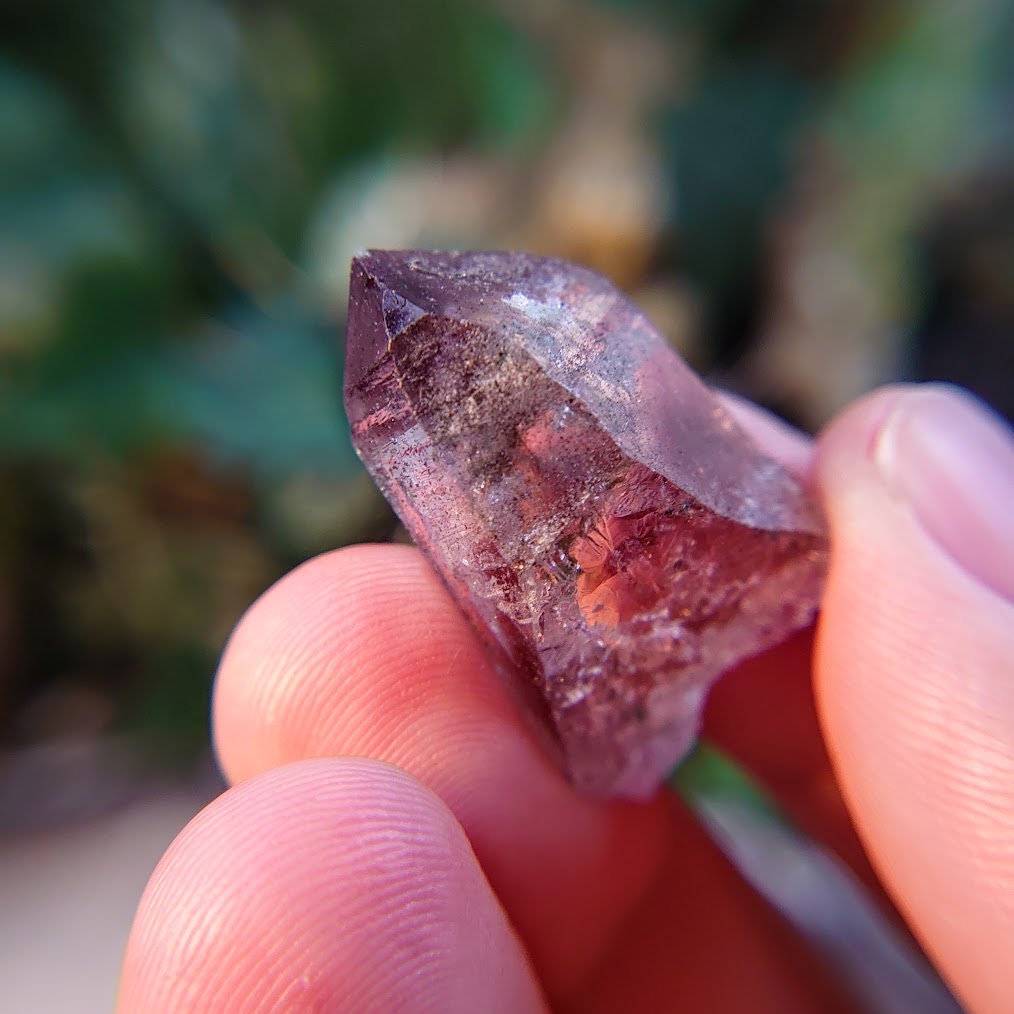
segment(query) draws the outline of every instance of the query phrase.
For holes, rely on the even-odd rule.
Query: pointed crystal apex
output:
[[[817,608],[826,561],[826,539],[819,511],[794,478],[755,447],[698,377],[672,351],[643,315],[606,279],[578,265],[519,253],[368,252],[352,261],[345,396],[355,445],[377,482],[498,660],[537,700],[562,764],[578,788],[596,794],[647,797],[694,741],[706,690],[722,673],[809,623]]]

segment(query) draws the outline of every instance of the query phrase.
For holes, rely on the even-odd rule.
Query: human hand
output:
[[[218,675],[214,709],[216,748],[232,788],[198,815],[173,843],[148,885],[132,931],[121,984],[120,1011],[521,1011],[543,1010],[833,1011],[841,1007],[804,945],[744,883],[675,795],[664,792],[648,806],[579,798],[539,751],[468,626],[416,549],[360,545],[312,560],[279,582],[252,607],[231,638]],[[824,500],[832,529],[832,565],[817,636],[801,636],[722,679],[711,696],[704,734],[752,771],[806,831],[839,854],[869,885],[881,884],[962,1000],[977,1013],[1012,1009],[1010,950],[1014,934],[1014,441],[1001,424],[951,389],[893,387],[861,401],[831,425],[815,447],[744,405],[731,406],[761,443],[796,469],[809,471]]]

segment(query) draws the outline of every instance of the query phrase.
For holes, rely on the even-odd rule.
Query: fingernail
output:
[[[914,388],[898,398],[875,443],[874,460],[891,493],[908,503],[927,533],[969,573],[1010,600],[1014,600],[1014,431],[998,416],[969,393],[944,385],[928,385]]]

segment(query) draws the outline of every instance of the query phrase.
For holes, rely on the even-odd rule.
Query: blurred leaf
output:
[[[849,262],[870,292],[876,319],[870,326],[892,331],[913,317],[925,283],[913,255],[915,240],[948,182],[980,161],[998,155],[1004,130],[1013,136],[1009,110],[997,115],[985,98],[1000,67],[1009,66],[1009,53],[1001,54],[989,45],[1003,24],[1003,5],[980,0],[962,6],[939,2],[910,5],[866,42],[848,72],[827,96],[818,135],[835,163],[837,183],[833,197],[822,209],[838,257]]]
[[[795,138],[809,110],[807,85],[775,65],[759,62],[718,68],[705,77],[684,104],[672,110],[665,120],[663,137],[673,169],[676,225],[681,256],[691,273],[704,283],[714,314],[729,303],[737,286],[751,279],[757,263],[766,217],[788,178]]]
[[[670,784],[691,803],[700,800],[724,799],[736,802],[767,818],[782,819],[766,794],[749,775],[726,755],[704,741],[699,741],[693,751],[679,766],[670,778]]]
[[[303,472],[340,477],[359,470],[342,409],[341,374],[335,333],[297,307],[279,300],[270,315],[241,304],[197,341],[174,349],[153,381],[152,394],[165,416],[172,419],[179,435],[209,449],[221,462],[248,468],[264,482]]]

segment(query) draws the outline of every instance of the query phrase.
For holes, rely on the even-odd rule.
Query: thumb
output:
[[[1014,938],[1014,438],[1004,423],[968,394],[952,388],[935,386],[888,388],[855,405],[829,427],[818,443],[817,469],[832,528],[832,563],[817,648],[817,693],[825,735],[852,815],[876,868],[912,928],[962,1000],[975,1012],[1011,1010],[1011,942]]]

